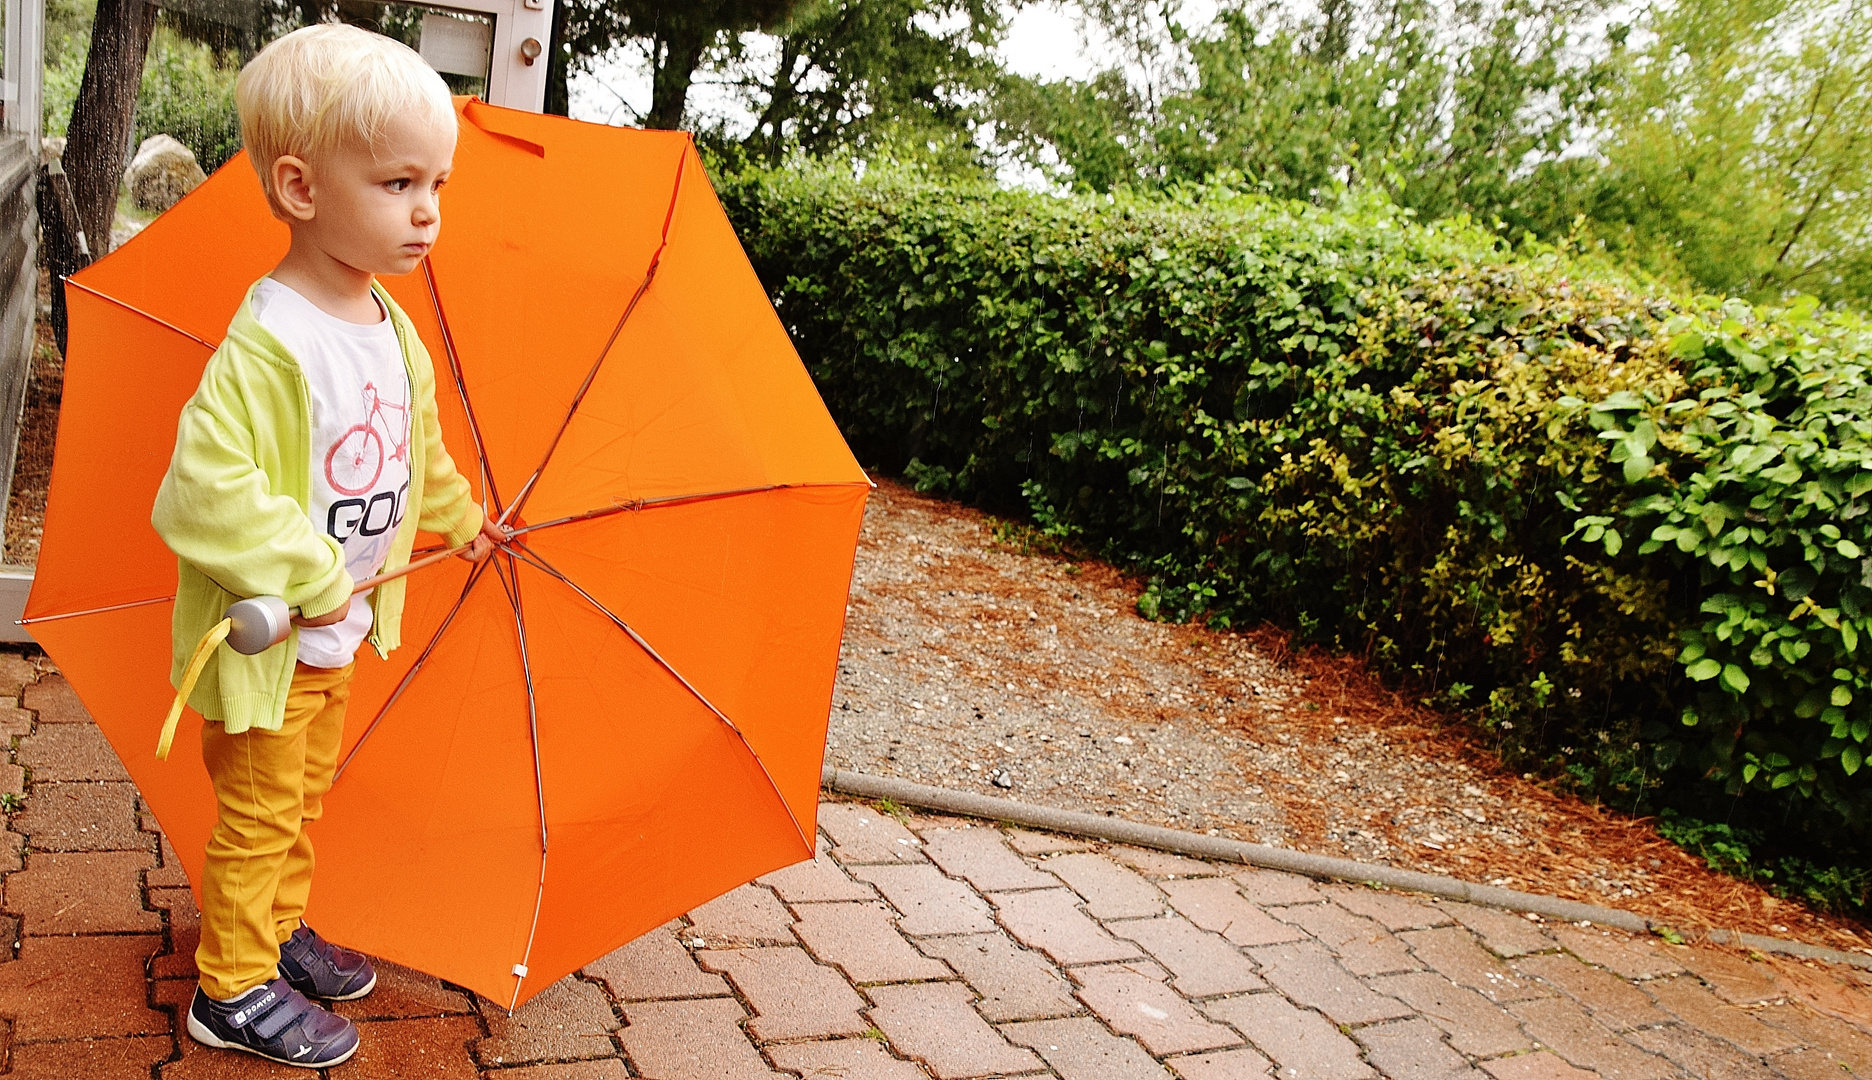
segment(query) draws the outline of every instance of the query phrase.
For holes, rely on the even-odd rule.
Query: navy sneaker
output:
[[[349,1019],[329,1012],[290,987],[282,977],[227,1002],[213,1001],[198,986],[188,1013],[187,1028],[191,1037],[206,1046],[241,1050],[284,1065],[314,1069],[334,1066],[351,1058],[360,1043],[357,1030]]]
[[[378,978],[369,959],[361,953],[327,942],[308,926],[302,924],[280,948],[279,974],[296,990],[308,997],[334,1001],[347,1001],[362,998],[371,992]]]

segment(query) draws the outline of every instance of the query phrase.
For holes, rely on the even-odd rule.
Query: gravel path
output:
[[[884,482],[873,495],[862,536],[831,726],[828,761],[844,768],[1419,870],[1620,907],[1694,926],[1725,926],[1872,952],[1872,933],[1710,871],[1639,820],[1624,818],[1510,772],[1461,724],[1401,701],[1348,661],[1286,654],[1280,637],[1157,624],[1135,615],[1136,583],[1106,565],[1029,554],[996,540],[995,522],[984,515]]]

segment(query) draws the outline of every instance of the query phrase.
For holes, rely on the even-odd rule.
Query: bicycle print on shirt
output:
[[[372,492],[383,474],[385,461],[407,463],[409,453],[408,404],[383,399],[375,384],[367,381],[362,391],[366,420],[345,430],[326,452],[324,463],[326,480],[334,492],[347,497],[334,500],[327,513],[326,532],[343,546],[354,536],[375,537],[396,528],[401,523],[409,486],[407,480],[394,490]],[[386,456],[386,436],[390,445]]]

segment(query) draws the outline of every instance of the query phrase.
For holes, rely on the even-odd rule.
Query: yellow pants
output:
[[[226,1000],[275,978],[280,945],[298,928],[309,894],[316,859],[305,828],[322,815],[322,800],[334,778],[353,666],[327,670],[297,664],[280,731],[253,729],[229,736],[218,722],[202,725],[203,757],[218,800],[218,821],[208,841],[201,899],[201,936],[196,958],[202,988],[211,999]]]

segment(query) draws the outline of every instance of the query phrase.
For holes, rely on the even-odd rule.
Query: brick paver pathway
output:
[[[1075,1080],[1311,1080],[1545,1080],[1707,1077],[1723,1080],[1872,1080],[1872,977],[1861,971],[1761,959],[1405,895],[947,819],[892,817],[862,803],[822,805],[822,855],[718,899],[554,985],[512,1016],[466,991],[413,972],[389,968],[371,998],[339,1007],[364,1027],[364,1049],[330,1077],[544,1080],[811,1078],[906,1080],[1033,1076]],[[0,653],[0,729],[12,744],[0,778],[12,814],[0,848],[0,929],[15,946],[0,958],[0,1030],[6,1075],[22,1078],[212,1080],[306,1075],[194,1044],[174,1022],[192,990],[196,915],[185,881],[114,756],[60,677]]]

